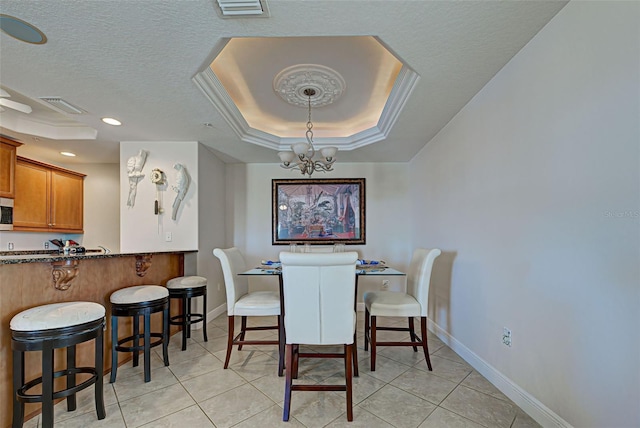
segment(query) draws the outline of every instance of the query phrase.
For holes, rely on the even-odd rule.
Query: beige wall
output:
[[[338,162],[335,166],[335,171],[330,174],[318,174],[317,178],[366,178],[366,245],[348,246],[348,248],[358,251],[361,257],[371,259],[382,259],[402,270],[409,262],[411,249],[409,244],[412,231],[408,221],[409,197],[408,167],[406,163],[342,163]],[[254,266],[264,259],[277,260],[280,251],[288,250],[287,246],[271,245],[271,180],[275,178],[302,178],[299,173],[283,170],[276,163],[272,164],[227,165],[227,229],[230,233],[227,237],[227,246],[235,245],[243,251],[249,266]],[[251,286],[257,288],[271,288],[277,283],[271,279],[258,278],[252,279]],[[364,289],[380,288],[380,282],[364,277],[360,284],[360,295]],[[398,289],[404,287],[404,278],[390,278],[390,289]]]
[[[446,252],[434,283],[432,316],[441,334],[470,362],[545,426],[608,427],[640,426],[640,290],[640,225],[639,108],[640,80],[639,3],[571,2],[411,161],[413,246],[438,246]],[[504,326],[512,330],[514,345],[510,348],[500,343]]]
[[[96,248],[101,245],[117,253],[120,249],[119,234],[120,227],[119,182],[119,164],[86,164],[78,166],[87,174],[84,183],[85,188],[84,195],[84,228],[85,232],[82,236],[82,244],[88,248]]]
[[[199,201],[198,232],[197,274],[208,278],[207,310],[210,312],[223,305],[226,311],[226,297],[222,272],[218,259],[214,257],[212,253],[214,248],[225,246],[226,233],[225,224],[225,199],[226,191],[225,172],[226,168],[224,163],[214,155],[211,151],[200,144],[198,147],[199,181],[201,183],[198,197]]]

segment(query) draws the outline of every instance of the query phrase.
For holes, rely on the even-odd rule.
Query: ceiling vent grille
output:
[[[239,17],[264,17],[268,16],[268,10],[266,4],[266,0],[217,0],[222,16],[228,18]]]
[[[57,109],[70,114],[81,114],[85,113],[85,111],[73,105],[58,97],[40,97],[39,99],[46,102]]]

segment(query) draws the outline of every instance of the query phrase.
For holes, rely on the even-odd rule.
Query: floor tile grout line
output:
[[[522,411],[516,404],[470,385],[464,384],[476,371],[472,367],[468,367],[470,371],[460,379],[455,381],[433,372],[429,372],[418,367],[424,362],[422,360],[417,361],[413,364],[407,364],[396,359],[380,355],[396,366],[402,366],[406,369],[388,381],[372,376],[371,373],[363,373],[382,383],[382,386],[366,396],[359,402],[354,404],[359,410],[370,414],[374,417],[382,420],[381,418],[365,409],[361,406],[367,399],[380,390],[388,386],[394,387],[412,395],[427,403],[434,404],[428,400],[392,384],[396,380],[412,369],[431,374],[439,378],[450,382],[455,383],[455,387],[436,405],[420,423],[424,423],[438,408],[481,426],[486,426],[484,422],[482,423],[459,414],[442,406],[443,403],[457,390],[462,386],[477,393],[488,398],[492,398],[508,405],[516,411],[508,427],[512,427],[518,418],[518,416]],[[233,372],[242,379],[243,383],[222,393],[231,391],[241,386],[248,384],[255,390],[268,399],[267,403],[271,403],[265,411],[275,406],[280,407],[279,403],[265,392],[264,392],[254,384],[257,381],[272,375],[265,371],[258,374],[258,377],[253,378],[253,376],[246,378],[239,372],[230,367]],[[204,411],[200,405],[184,386],[183,381],[188,381],[193,379],[198,376],[194,376],[180,380],[169,366],[169,371],[176,381],[187,394],[199,409],[215,427],[216,426],[208,415]],[[195,346],[197,343],[205,352],[201,355],[188,358],[179,362],[182,363],[193,361],[202,356],[210,354],[222,363],[221,359],[214,354],[223,350],[214,351],[209,349],[202,343],[196,341],[192,339],[189,344]],[[108,384],[112,389],[116,402],[112,404],[117,404],[123,423],[128,427],[122,408],[122,403],[126,402],[128,399],[121,401],[120,397],[115,387],[115,384]],[[445,344],[436,349],[430,348],[430,355],[435,355],[457,365],[460,361],[450,357],[434,354],[442,349],[447,349]],[[255,355],[265,355],[271,359],[277,361],[273,355],[273,351],[251,350]],[[326,381],[337,374],[338,372],[322,376],[314,380],[314,383],[321,383]],[[360,348],[359,356],[361,361],[371,357]],[[240,424],[250,418],[261,413],[260,411],[254,415],[249,416],[241,421],[235,422],[233,426]],[[156,392],[174,385],[172,384],[141,395],[146,395],[152,392]],[[85,412],[65,420],[70,420],[82,416],[88,412]],[[339,416],[332,420],[323,426],[329,425],[339,419]],[[169,416],[186,409],[192,406],[188,406],[183,409],[177,411],[163,417]],[[179,354],[179,348],[174,348],[172,352]],[[39,418],[35,426],[40,427]],[[395,423],[384,421],[395,427]],[[306,426],[303,423],[296,419],[301,425]],[[144,424],[148,424],[154,421],[148,421]],[[139,373],[133,373],[132,377]],[[341,417],[346,413],[342,412]],[[155,367],[157,369],[163,367]],[[130,397],[135,399],[135,396]]]

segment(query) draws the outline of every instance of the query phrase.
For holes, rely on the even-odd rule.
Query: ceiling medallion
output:
[[[339,73],[328,67],[315,64],[300,64],[285,68],[275,76],[273,83],[274,91],[285,101],[290,104],[301,107],[307,107],[310,100],[312,107],[322,107],[333,103],[342,95],[346,88],[345,80]],[[310,98],[304,91],[308,89],[312,89],[316,92]]]

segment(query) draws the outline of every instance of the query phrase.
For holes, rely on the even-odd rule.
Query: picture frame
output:
[[[345,179],[272,179],[272,245],[306,244],[317,245],[330,245],[335,244],[358,245],[366,243],[365,178],[349,178]]]

